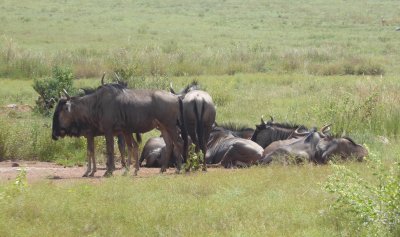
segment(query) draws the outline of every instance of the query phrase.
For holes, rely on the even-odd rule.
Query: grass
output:
[[[5,0],[1,2],[0,57],[0,160],[15,159],[54,161],[65,165],[85,164],[85,139],[66,138],[56,142],[51,140],[51,118],[38,116],[26,108],[34,106],[37,96],[32,88],[32,79],[49,76],[54,65],[72,67],[76,78],[95,78],[74,81],[76,87],[97,86],[103,70],[109,73],[114,70],[128,72],[138,78],[148,78],[146,84],[151,85],[162,79],[172,81],[175,88],[180,88],[196,78],[212,96],[217,107],[217,121],[238,123],[252,127],[259,123],[261,115],[274,117],[276,121],[284,121],[319,127],[330,122],[335,133],[345,133],[360,143],[364,143],[388,165],[397,160],[399,155],[400,110],[399,81],[400,42],[395,28],[400,24],[397,1],[338,1],[334,3],[322,0],[304,1],[244,1],[232,0],[210,1],[84,1],[13,1]],[[369,236],[365,231],[359,232],[351,214],[329,209],[334,197],[321,189],[321,185],[332,171],[330,166],[306,166],[286,167],[276,166],[173,176],[162,175],[148,178],[115,177],[100,183],[84,181],[58,183],[50,181],[32,184],[19,191],[10,192],[14,184],[4,181],[0,186],[0,236],[156,236],[206,236]],[[357,171],[368,180],[375,179],[366,165],[348,163],[344,165]],[[96,138],[96,153],[100,162],[104,160],[104,138]],[[4,108],[9,104],[18,104],[18,109]],[[159,133],[152,132],[144,135],[144,140]]]
[[[329,196],[320,189],[320,184],[331,170],[328,166],[322,167],[280,167],[256,168],[241,170],[226,170],[222,172],[197,173],[188,175],[172,176],[163,175],[150,178],[136,179],[121,177],[110,178],[99,185],[92,185],[85,182],[70,184],[60,184],[49,182],[31,185],[28,189],[15,197],[4,207],[0,215],[0,236],[16,235],[21,236],[80,236],[84,235],[99,236],[129,236],[133,235],[148,236],[230,236],[234,235],[271,236],[333,236],[338,234],[336,227],[337,221],[333,221],[325,212],[329,205]],[[18,228],[5,228],[13,223],[18,223]]]
[[[334,4],[322,0],[306,1],[275,1],[266,3],[262,1],[241,2],[236,0],[199,2],[174,0],[167,3],[161,1],[109,2],[86,1],[83,5],[80,1],[58,2],[46,0],[36,4],[26,1],[4,1],[2,5],[2,18],[3,26],[0,32],[0,75],[4,77],[22,78],[48,75],[53,65],[71,66],[78,78],[98,76],[105,69],[109,70],[134,65],[139,74],[151,75],[158,74],[166,74],[170,76],[270,72],[293,72],[317,75],[379,75],[387,73],[393,75],[399,72],[399,67],[395,62],[400,60],[398,51],[399,45],[395,29],[400,23],[396,10],[398,5],[392,1],[354,1],[350,3],[341,1]],[[382,15],[386,21],[385,25],[380,24]]]

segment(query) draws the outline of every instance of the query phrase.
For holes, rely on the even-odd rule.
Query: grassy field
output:
[[[32,112],[37,95],[32,88],[33,79],[50,76],[53,66],[71,67],[77,79],[73,82],[75,87],[98,86],[100,75],[106,70],[108,82],[114,70],[130,71],[139,80],[161,77],[178,89],[195,79],[211,94],[217,107],[217,123],[232,122],[251,127],[259,123],[262,115],[267,119],[271,114],[276,120],[320,127],[332,122],[333,133],[350,135],[356,142],[367,145],[376,158],[384,163],[386,171],[396,167],[391,164],[399,160],[400,148],[400,80],[399,75],[400,48],[399,33],[394,30],[400,23],[398,2],[394,1],[244,1],[108,1],[18,1],[0,0],[0,128],[0,160],[13,159],[52,161],[66,165],[85,164],[86,148],[85,140],[68,138],[56,142],[51,140],[51,119]],[[115,177],[97,182],[78,181],[64,182],[46,181],[24,185],[24,179],[0,182],[0,236],[281,236],[368,236],[378,233],[359,225],[357,214],[331,209],[336,196],[322,189],[329,175],[334,173],[334,167],[305,165],[300,167],[275,165],[239,170],[226,170],[178,175],[159,175],[148,178]],[[383,184],[369,163],[349,163],[343,165],[373,184]],[[99,162],[104,162],[104,138],[96,138],[96,152]],[[378,236],[395,235],[400,231],[390,233],[383,229]],[[155,131],[144,135],[144,140],[159,133]],[[395,187],[393,199],[398,198],[399,187]],[[17,104],[17,109],[6,108],[10,104]]]
[[[17,77],[21,78],[40,76],[48,73],[53,65],[71,65],[78,77],[91,77],[99,75],[104,69],[111,70],[126,66],[134,67],[138,74],[167,74],[171,76],[212,74],[226,74],[264,72],[297,72],[318,75],[366,75],[397,74],[400,70],[396,62],[400,60],[398,33],[394,29],[400,25],[397,1],[341,1],[329,2],[321,0],[307,1],[239,1],[235,0],[207,1],[138,1],[99,2],[95,1],[41,1],[33,4],[29,1],[2,1],[1,7],[0,74],[4,77]]]

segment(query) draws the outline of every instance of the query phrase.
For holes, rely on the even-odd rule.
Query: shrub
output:
[[[49,115],[51,110],[54,106],[56,101],[58,100],[63,89],[67,90],[70,93],[75,93],[75,90],[73,88],[73,79],[74,77],[71,69],[68,68],[54,67],[52,71],[52,75],[50,78],[46,78],[41,80],[34,80],[33,88],[39,95],[38,99],[34,102],[36,102],[35,110],[41,114],[45,115]]]
[[[202,168],[203,168],[204,153],[203,155],[202,152],[196,153],[195,150],[195,145],[193,144],[191,144],[189,148],[189,152],[187,160],[185,164],[184,165],[184,169],[187,171],[196,171]]]
[[[354,223],[361,229],[366,229],[368,235],[375,236],[385,236],[389,235],[398,236],[400,232],[400,163],[398,160],[388,171],[374,153],[370,153],[368,160],[369,170],[373,172],[375,179],[371,180],[366,180],[360,177],[360,175],[344,166],[331,164],[333,168],[333,173],[328,179],[324,186],[325,190],[335,195],[335,202],[330,206],[335,210],[339,210],[346,211],[352,215]]]

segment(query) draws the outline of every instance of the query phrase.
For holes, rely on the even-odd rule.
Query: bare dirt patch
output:
[[[92,182],[99,182],[105,179],[103,175],[105,172],[105,165],[98,165],[98,170],[94,177],[86,178],[88,177],[83,178],[82,176],[86,170],[86,167],[66,167],[58,165],[54,163],[34,161],[4,161],[0,163],[0,183],[8,182],[15,179],[23,168],[27,174],[27,179],[29,183],[46,180],[53,180],[58,182],[78,180],[88,180]],[[143,168],[140,169],[137,177],[147,177],[159,175],[160,169],[158,168]],[[125,170],[120,168],[114,171],[114,176],[122,176]],[[175,169],[170,167],[164,175],[170,175],[175,174]],[[131,169],[130,175],[133,176],[133,169]],[[121,167],[119,164],[117,167]]]

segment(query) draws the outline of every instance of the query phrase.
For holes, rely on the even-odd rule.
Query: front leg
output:
[[[88,136],[87,139],[87,169],[85,173],[84,172],[83,177],[93,176],[96,171],[96,166],[95,161],[93,161],[93,171],[92,168],[92,160],[94,160],[94,138],[93,136]]]

